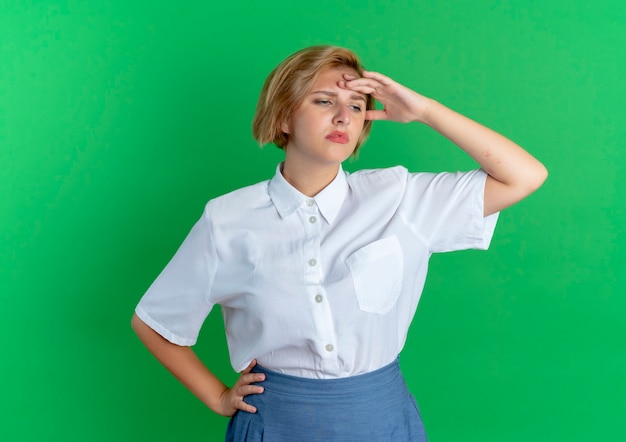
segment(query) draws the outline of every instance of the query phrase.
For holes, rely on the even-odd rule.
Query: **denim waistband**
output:
[[[381,368],[368,373],[351,376],[343,378],[322,379],[306,378],[279,373],[257,365],[253,367],[252,372],[266,374],[266,379],[258,384],[266,390],[281,394],[290,394],[302,396],[324,397],[328,398],[369,392],[384,391],[384,387],[399,381],[404,382],[399,365],[399,361],[397,357],[393,362]]]

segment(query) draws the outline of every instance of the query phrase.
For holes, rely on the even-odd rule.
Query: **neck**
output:
[[[281,172],[286,181],[299,191],[305,195],[311,197],[316,195],[332,182],[337,175],[339,168],[339,164],[331,164],[324,167],[313,167],[309,164],[303,167],[287,161],[287,158],[283,165]]]

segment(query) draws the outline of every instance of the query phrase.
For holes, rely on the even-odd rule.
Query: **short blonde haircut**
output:
[[[326,69],[345,67],[352,68],[361,76],[364,70],[357,55],[350,50],[341,47],[320,45],[306,48],[294,53],[278,65],[268,76],[261,91],[252,125],[254,139],[261,145],[271,142],[283,150],[289,141],[289,135],[283,132],[281,125],[289,122],[292,114],[301,104],[310,91],[319,74]],[[366,120],[353,154],[357,153],[358,149],[368,136],[371,130],[372,121]],[[366,109],[374,109],[374,98],[367,94]]]

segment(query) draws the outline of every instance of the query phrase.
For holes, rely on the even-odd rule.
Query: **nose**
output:
[[[350,116],[348,107],[340,104],[337,108],[333,117],[333,123],[336,124],[341,124],[346,125],[350,123]]]

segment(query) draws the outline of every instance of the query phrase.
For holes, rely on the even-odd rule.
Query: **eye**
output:
[[[350,107],[353,111],[357,112],[361,112],[361,106],[357,105],[350,105]]]
[[[314,101],[316,102],[315,103],[323,106],[327,106],[332,104],[333,103],[329,100],[323,99],[318,99]]]

